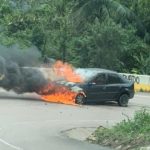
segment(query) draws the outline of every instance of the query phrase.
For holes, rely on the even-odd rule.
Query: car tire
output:
[[[85,96],[81,93],[80,93],[76,96],[75,101],[75,103],[78,104],[82,105],[85,104]]]
[[[127,107],[128,105],[129,98],[128,94],[122,94],[119,99],[118,101],[118,105],[122,107]]]

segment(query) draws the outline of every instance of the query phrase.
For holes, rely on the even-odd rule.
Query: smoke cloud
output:
[[[43,86],[44,87],[47,83],[49,81],[47,81],[42,73],[42,72],[35,68],[33,68],[33,66],[35,67],[40,66],[41,62],[40,61],[41,55],[37,48],[36,47],[32,47],[28,49],[20,49],[19,46],[15,45],[14,45],[10,47],[6,47],[1,45],[0,48],[0,87],[1,87],[7,90],[12,90],[18,93],[30,92],[34,92],[39,93],[39,92]]]

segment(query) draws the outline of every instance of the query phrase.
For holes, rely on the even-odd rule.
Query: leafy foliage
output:
[[[122,72],[128,72],[146,74],[150,74],[150,23],[150,16],[149,18],[150,10],[150,1],[148,0],[95,0],[29,0],[1,0],[0,4],[0,36],[1,40],[0,43],[6,45],[11,45],[15,43],[25,46],[36,45],[41,52],[43,57],[47,56],[56,59],[60,59],[71,63],[78,67],[98,67],[110,69]]]

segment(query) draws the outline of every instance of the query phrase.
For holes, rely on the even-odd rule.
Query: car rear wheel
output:
[[[77,95],[75,99],[76,104],[80,104],[81,105],[85,103],[85,96],[81,93]]]
[[[128,106],[129,97],[128,94],[122,94],[119,99],[118,102],[119,106],[126,107]]]

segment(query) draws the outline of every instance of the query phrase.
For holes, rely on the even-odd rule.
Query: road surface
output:
[[[48,103],[41,101],[37,95],[33,94],[18,95],[11,92],[7,92],[1,91],[0,94],[0,150],[61,150],[104,150],[104,148],[97,145],[93,145],[86,142],[82,142],[69,138],[60,132],[73,128],[82,127],[97,127],[101,125],[110,126],[123,119],[127,116],[132,117],[135,111],[141,109],[141,107],[146,107],[150,110],[150,94],[137,94],[134,99],[130,100],[129,107],[125,108],[120,107],[114,104],[100,105],[73,106],[60,104]],[[106,147],[105,150],[109,150]]]

